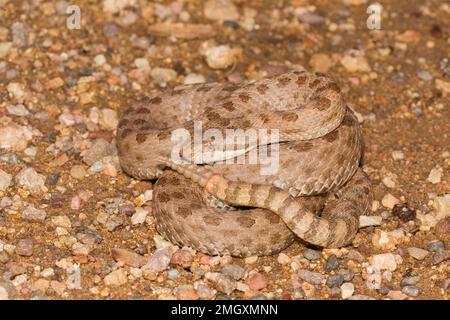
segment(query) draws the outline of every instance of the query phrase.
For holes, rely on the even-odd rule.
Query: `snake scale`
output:
[[[323,247],[340,247],[349,244],[358,230],[359,216],[367,211],[372,200],[371,183],[359,167],[362,154],[362,141],[360,127],[352,111],[348,108],[336,83],[325,75],[303,71],[292,71],[277,76],[237,85],[220,82],[179,86],[142,99],[124,111],[118,124],[117,141],[120,163],[125,172],[138,179],[158,179],[154,189],[153,209],[157,230],[170,241],[181,246],[189,246],[210,255],[231,255],[235,256],[268,255],[281,251],[293,242],[297,237],[311,244]],[[226,163],[218,161],[206,162],[176,163],[169,158],[176,143],[171,139],[174,129],[183,128],[194,135],[194,122],[200,120],[204,128],[279,129],[279,170],[272,174],[260,174],[262,163],[250,164],[244,162]],[[244,161],[246,154],[242,152],[231,156]],[[193,162],[194,154],[182,154]],[[244,143],[243,150],[249,152],[249,145]]]

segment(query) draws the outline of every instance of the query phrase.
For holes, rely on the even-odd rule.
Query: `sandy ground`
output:
[[[0,1],[0,299],[221,299],[447,299],[449,294],[450,196],[450,6],[444,1],[382,1],[381,30],[369,30],[366,23],[368,2],[361,0],[317,1],[306,0],[267,1],[144,1],[137,0],[71,1]],[[365,148],[364,169],[373,182],[375,197],[371,214],[382,218],[369,220],[371,225],[360,230],[352,245],[338,250],[311,249],[298,242],[277,256],[242,259],[227,257],[208,257],[187,248],[178,250],[159,237],[152,216],[152,183],[135,181],[120,170],[115,149],[115,129],[120,112],[140,96],[183,83],[218,81],[239,82],[258,79],[290,69],[301,68],[327,73],[339,83],[350,105],[357,113],[364,131]],[[77,7],[82,15],[77,29]]]

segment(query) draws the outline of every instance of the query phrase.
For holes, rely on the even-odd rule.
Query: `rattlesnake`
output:
[[[229,254],[234,256],[269,255],[278,252],[293,242],[296,236],[312,244],[325,247],[339,247],[349,244],[358,230],[359,216],[367,211],[372,198],[371,183],[359,167],[362,151],[361,132],[354,114],[345,104],[338,85],[328,77],[303,71],[293,71],[278,76],[238,85],[218,83],[211,83],[180,86],[150,97],[144,97],[140,102],[124,111],[118,125],[117,136],[120,163],[125,172],[139,179],[153,179],[159,177],[154,189],[153,210],[158,231],[173,243],[189,246],[208,254]],[[175,144],[170,137],[175,128],[185,128],[194,135],[194,120],[201,120],[204,128],[279,129],[279,170],[274,174],[260,175],[261,164],[232,164],[220,163],[186,164],[174,163],[170,157]],[[195,154],[182,154],[192,161]],[[242,160],[246,154],[233,155]]]

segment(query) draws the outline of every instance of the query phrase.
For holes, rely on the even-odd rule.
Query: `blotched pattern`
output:
[[[164,167],[175,171],[165,170],[155,186],[154,211],[158,231],[174,243],[190,246],[209,254],[229,254],[237,256],[266,255],[280,251],[292,242],[296,235],[306,241],[320,246],[337,247],[348,244],[357,232],[359,216],[366,211],[371,201],[371,186],[366,176],[358,168],[362,147],[359,125],[351,110],[346,107],[337,84],[323,75],[296,71],[279,76],[238,86],[216,83],[182,86],[143,100],[135,106],[125,111],[118,125],[117,140],[121,165],[126,172],[137,178],[150,179],[158,177]],[[169,156],[174,145],[170,138],[174,128],[185,128],[193,134],[193,120],[201,120],[204,128],[242,128],[267,128],[280,130],[280,169],[275,175],[260,175],[260,165],[206,163],[202,165],[180,166],[171,162]],[[325,199],[330,194],[336,198],[329,201],[322,214],[318,215]],[[240,206],[233,208],[225,204]]]

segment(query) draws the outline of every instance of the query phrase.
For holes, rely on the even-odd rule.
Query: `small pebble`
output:
[[[291,262],[291,258],[287,255],[283,253],[280,253],[278,256],[277,260],[278,262],[279,263],[283,265],[289,264]]]
[[[450,259],[450,255],[449,251],[443,250],[441,250],[433,254],[432,260],[432,264],[435,265],[437,265],[445,261]]]
[[[0,301],[3,300],[13,300],[16,294],[16,290],[14,284],[10,281],[2,279],[0,279]]]
[[[47,215],[47,214],[44,210],[38,209],[37,209],[31,205],[24,210],[23,211],[21,215],[22,219],[26,220],[35,221],[44,221]]]
[[[344,279],[343,275],[339,274],[337,275],[333,275],[329,276],[327,280],[326,281],[326,285],[331,288],[332,287],[336,286],[340,286],[344,281]]]
[[[253,264],[257,262],[258,258],[258,256],[249,256],[251,257],[246,257],[244,260],[246,265],[247,264]]]
[[[404,158],[404,153],[401,151],[397,150],[392,152],[392,158],[397,161],[398,160],[403,160]]]
[[[381,202],[383,206],[389,209],[393,209],[395,205],[400,203],[400,201],[395,197],[389,193],[383,197],[383,198]]]
[[[411,285],[409,285],[402,288],[402,293],[403,293],[411,297],[415,297],[419,296],[421,292],[420,289],[415,286]]]
[[[326,261],[325,266],[324,268],[325,272],[329,273],[330,272],[337,269],[339,266],[339,261],[337,257],[333,254],[334,255],[329,256]]]
[[[343,283],[340,287],[341,291],[341,298],[345,300],[346,299],[350,298],[353,295],[354,291],[354,286],[352,283],[348,282],[345,282],[347,283]]]
[[[26,256],[28,257],[33,255],[34,245],[35,241],[33,239],[27,238],[26,239],[22,239],[17,242],[15,249],[15,253],[21,256]]]
[[[71,168],[70,173],[71,177],[76,178],[74,179],[80,180],[84,179],[87,173],[85,167],[81,165],[75,165]]]
[[[164,247],[156,250],[150,257],[147,262],[142,268],[144,270],[149,270],[155,272],[159,272],[163,271],[167,269],[170,263],[172,256],[174,252],[174,248],[169,246],[168,247]]]
[[[204,4],[203,11],[204,15],[207,19],[214,20],[219,20],[224,21],[228,20],[231,21],[239,19],[239,13],[236,7],[231,0],[209,0]]]
[[[108,274],[104,279],[104,281],[105,285],[110,286],[120,286],[126,284],[128,281],[127,272],[122,268],[120,268]]]
[[[236,55],[235,50],[231,49],[228,45],[222,45],[220,46],[213,47],[206,50],[205,55],[206,61],[209,67],[213,69],[224,69],[231,66],[235,61],[235,57]]]
[[[129,266],[137,268],[142,266],[146,263],[146,259],[142,256],[134,252],[125,249],[113,248],[111,251],[113,258],[117,261]]]
[[[439,240],[435,240],[435,241],[430,242],[426,247],[427,250],[431,252],[437,252],[445,249],[445,244],[443,241]]]
[[[43,175],[37,173],[32,167],[22,169],[16,176],[15,180],[18,185],[26,189],[32,193],[36,194],[46,190],[45,185],[45,179]]]
[[[409,255],[418,260],[423,260],[429,253],[428,251],[420,248],[414,247],[409,247],[408,246],[407,251],[409,254]]]
[[[225,274],[231,277],[236,280],[240,280],[245,274],[246,270],[238,265],[234,264],[228,264],[230,265],[226,265],[221,269],[221,273]]]
[[[145,222],[148,212],[149,211],[141,207],[136,207],[135,212],[130,219],[130,220],[133,226],[134,225],[141,224]]]
[[[173,255],[170,262],[171,264],[178,265],[184,268],[188,268],[190,267],[192,263],[194,258],[190,251],[182,249],[181,250],[177,250]]]
[[[197,300],[200,298],[199,297],[196,291],[193,286],[194,285],[187,284],[185,285],[181,285],[175,289],[175,296],[180,300]]]
[[[441,167],[436,167],[431,170],[428,176],[427,180],[433,184],[437,184],[441,182],[441,180],[443,173],[443,168]]]
[[[374,268],[381,271],[381,270],[385,270],[394,271],[397,269],[397,262],[393,253],[382,253],[384,254],[379,254],[369,257],[369,261]]]
[[[416,284],[422,279],[418,276],[408,276],[410,277],[406,277],[401,280],[400,285],[401,287],[417,285]]]
[[[307,249],[303,254],[304,258],[311,261],[320,259],[321,257],[321,256],[320,252],[311,249]]]
[[[315,285],[321,285],[324,280],[324,276],[321,274],[317,272],[312,272],[308,270],[302,269],[298,271],[298,276],[299,274],[300,278],[309,283]]]
[[[256,291],[266,288],[268,284],[268,282],[265,276],[262,274],[258,272],[257,272],[249,276],[245,282],[249,287],[251,290]]]
[[[361,228],[371,226],[377,226],[381,225],[382,219],[384,219],[380,216],[367,216],[363,215],[359,217],[359,227]]]
[[[0,170],[0,191],[4,191],[5,190],[11,185],[12,181],[12,176],[13,175],[9,174],[1,169]]]

